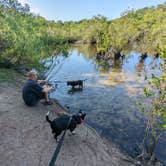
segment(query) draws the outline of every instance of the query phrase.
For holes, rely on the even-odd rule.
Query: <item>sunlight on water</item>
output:
[[[98,82],[105,85],[116,86],[122,83],[130,81],[135,81],[136,77],[135,79],[135,75],[128,74],[121,72],[111,72],[107,75],[108,77],[108,79],[100,81]]]

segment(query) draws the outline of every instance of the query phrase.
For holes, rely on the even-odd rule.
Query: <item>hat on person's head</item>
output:
[[[27,73],[27,76],[30,77],[33,75],[37,75],[39,73],[34,69],[33,69]]]

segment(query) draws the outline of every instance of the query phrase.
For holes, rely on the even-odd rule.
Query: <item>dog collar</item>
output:
[[[80,116],[80,124],[81,122],[82,124],[83,120]]]

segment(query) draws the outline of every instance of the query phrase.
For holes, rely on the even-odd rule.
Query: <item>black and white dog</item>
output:
[[[52,122],[49,118],[49,111],[46,115],[46,119],[50,124],[51,130],[52,128],[52,132],[54,135],[54,137],[57,141],[57,136],[59,136],[63,130],[66,130],[66,128],[70,130],[71,134],[73,132],[77,125],[77,124],[81,124],[84,120],[86,115],[86,113],[82,113],[81,109],[79,112],[75,114],[70,117],[69,115],[64,115],[55,119]]]

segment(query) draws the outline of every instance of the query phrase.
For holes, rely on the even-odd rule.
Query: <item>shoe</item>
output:
[[[74,131],[71,132],[73,136],[74,135],[77,133]]]
[[[50,101],[46,101],[42,104],[47,105],[52,105],[54,103]]]

